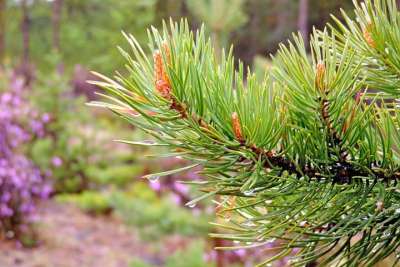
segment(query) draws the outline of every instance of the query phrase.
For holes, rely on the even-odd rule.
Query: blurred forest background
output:
[[[274,243],[262,248],[224,252],[212,250],[214,246],[232,245],[225,241],[208,238],[206,233],[215,231],[209,221],[215,220],[217,201],[205,201],[195,207],[184,205],[196,196],[195,190],[180,181],[201,179],[197,169],[149,181],[140,178],[146,174],[175,168],[186,164],[182,159],[165,157],[161,162],[150,155],[166,153],[163,149],[147,150],[111,141],[116,139],[141,140],[150,138],[120,122],[111,114],[85,106],[86,102],[96,99],[97,88],[85,81],[96,78],[89,72],[93,70],[108,75],[124,70],[124,62],[118,51],[117,46],[130,51],[121,31],[133,34],[142,45],[146,47],[147,27],[160,27],[163,20],[187,18],[191,27],[196,30],[203,22],[218,51],[233,44],[235,56],[261,76],[269,66],[268,55],[275,52],[279,43],[290,38],[292,32],[299,30],[306,38],[314,26],[321,29],[330,19],[330,14],[340,15],[340,8],[349,9],[353,5],[350,0],[81,0],[0,0],[0,240],[0,266],[103,266],[107,267],[120,266],[192,266],[253,266],[257,260],[273,252]],[[218,214],[217,220],[229,220],[232,214]],[[284,266],[288,263],[283,260],[279,265]],[[10,181],[6,186],[2,179]]]
[[[314,25],[320,29],[330,18],[330,14],[338,15],[340,8],[346,9],[352,6],[351,0],[229,0],[127,0],[6,0],[1,0],[0,28],[2,33],[0,37],[0,54],[3,63],[8,63],[14,66],[21,64],[32,64],[37,69],[45,72],[52,71],[54,64],[62,64],[66,74],[74,74],[82,69],[93,69],[108,74],[117,69],[121,69],[123,65],[122,59],[118,54],[117,45],[126,47],[121,31],[134,34],[141,44],[146,42],[146,28],[151,25],[160,26],[162,20],[187,18],[194,29],[204,22],[215,43],[220,46],[226,47],[233,43],[235,47],[235,55],[246,63],[251,64],[257,55],[265,56],[275,51],[279,42],[288,38],[292,32],[300,30],[306,37]]]

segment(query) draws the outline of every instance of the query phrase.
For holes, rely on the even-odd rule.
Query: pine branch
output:
[[[351,183],[351,177],[356,176],[368,176],[372,174],[378,179],[387,181],[392,180],[397,180],[400,176],[400,172],[395,172],[391,177],[387,177],[384,172],[380,170],[372,169],[368,172],[367,171],[359,170],[346,161],[347,153],[342,146],[342,141],[338,133],[333,127],[329,114],[329,101],[325,98],[321,100],[321,116],[328,131],[328,137],[327,142],[329,147],[340,146],[340,156],[339,161],[327,166],[326,169],[334,170],[332,182],[341,184],[346,183]],[[282,171],[287,171],[291,174],[295,174],[299,178],[305,176],[320,179],[321,175],[314,169],[307,165],[302,167],[298,166],[293,162],[281,156],[278,156],[271,151],[267,151],[258,147],[254,144],[248,145],[243,136],[239,119],[235,111],[232,115],[232,124],[236,139],[240,143],[240,147],[234,146],[228,148],[234,150],[242,148],[251,151],[255,154],[253,164],[256,164],[259,159],[264,163],[264,167],[268,169],[274,168],[278,168]],[[179,102],[171,93],[171,85],[164,69],[164,64],[162,61],[160,52],[156,52],[154,56],[155,57],[156,87],[160,95],[170,102],[170,109],[176,111],[182,119],[186,119],[190,116],[192,120],[198,123],[199,128],[210,129],[212,126],[204,121],[204,119],[193,113],[189,115],[186,104]],[[325,91],[325,86],[322,81],[324,77],[325,67],[320,62],[317,66],[316,81],[316,85],[321,91]],[[169,49],[164,42],[163,48],[169,59]],[[242,158],[237,161],[250,160],[247,158]],[[212,140],[215,136],[209,136]],[[218,142],[218,140],[213,141]]]
[[[229,222],[219,227],[235,231],[217,236],[258,246],[279,238],[280,252],[274,257],[266,260],[263,264],[291,254],[293,267],[317,261],[321,264],[336,264],[340,266],[373,265],[394,252],[400,245],[400,233],[397,229],[400,221],[400,191],[398,181],[400,177],[400,112],[396,107],[388,108],[384,98],[397,96],[398,75],[395,71],[400,58],[400,50],[395,42],[400,35],[398,23],[400,17],[393,0],[368,0],[361,8],[356,4],[359,27],[346,16],[347,26],[339,23],[338,30],[333,28],[313,32],[310,43],[311,51],[309,56],[301,38],[295,35],[287,45],[282,45],[273,60],[274,67],[261,82],[250,71],[244,82],[243,65],[235,70],[232,52],[222,54],[222,59],[216,58],[210,41],[205,38],[204,29],[193,34],[186,23],[165,25],[161,33],[154,29],[149,31],[152,62],[132,36],[126,36],[132,48],[132,54],[122,51],[128,62],[128,76],[117,75],[114,80],[102,76],[105,82],[96,82],[107,91],[107,103],[95,103],[109,109],[157,139],[157,145],[167,146],[172,152],[203,166],[204,181],[198,184],[204,194],[190,203],[215,195],[221,195],[218,213],[223,214]],[[390,53],[382,61],[382,44],[389,44]],[[368,86],[385,93],[371,95]],[[372,14],[372,26],[365,27]],[[182,169],[164,172],[178,172]],[[377,32],[382,30],[382,38]]]
[[[176,111],[182,119],[186,119],[190,117],[195,122],[197,122],[200,129],[209,130],[212,126],[199,116],[193,113],[190,116],[186,104],[179,102],[171,93],[171,85],[166,74],[165,65],[161,57],[162,57],[158,51],[154,54],[155,62],[154,70],[156,70],[155,79],[156,88],[160,95],[170,102],[170,109]],[[283,157],[275,155],[272,151],[268,151],[262,148],[257,147],[255,144],[248,144],[244,138],[242,133],[240,121],[236,112],[232,113],[232,126],[236,140],[240,143],[240,147],[251,151],[255,154],[254,161],[254,165],[259,160],[263,161],[266,168],[273,168],[278,167],[284,170],[290,171],[292,173],[296,173],[299,176],[303,175],[296,170],[295,164],[289,160]],[[164,42],[163,48],[167,58],[167,61],[170,61],[170,56],[169,49]],[[232,150],[238,149],[237,145],[228,148]],[[215,137],[211,135],[209,139],[214,139]],[[245,158],[238,160],[241,161],[246,160]],[[209,134],[206,130],[206,134]],[[216,142],[219,140],[213,140]]]

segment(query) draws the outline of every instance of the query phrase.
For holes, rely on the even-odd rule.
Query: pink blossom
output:
[[[150,187],[155,191],[160,191],[161,189],[161,183],[157,180],[158,181],[153,181],[149,183]]]
[[[181,203],[181,199],[178,195],[174,194],[172,196],[172,200],[173,200],[175,204],[180,205]]]
[[[52,159],[52,163],[54,167],[60,167],[63,163],[62,159],[60,157],[56,156],[55,155]]]
[[[179,193],[186,194],[190,191],[189,190],[188,186],[178,182],[175,182],[174,185],[175,188]]]
[[[51,117],[50,116],[48,113],[45,113],[41,116],[43,117],[41,118],[43,123],[48,123],[49,122]]]

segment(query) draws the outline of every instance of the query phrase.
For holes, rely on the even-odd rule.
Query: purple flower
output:
[[[187,194],[189,191],[189,189],[187,185],[177,182],[174,182],[174,187],[179,193],[183,194]]]
[[[9,93],[4,93],[1,98],[1,100],[2,104],[6,104],[10,102],[11,102],[12,98],[12,95]]]
[[[10,192],[5,192],[1,195],[0,200],[2,203],[6,203],[10,201],[12,196],[11,196]]]
[[[42,122],[38,120],[32,120],[30,123],[31,128],[32,132],[33,133],[40,137],[44,135],[44,126]]]
[[[149,183],[150,187],[155,191],[160,191],[161,189],[161,185],[160,181],[156,180],[158,181],[153,181]]]
[[[54,156],[51,161],[52,161],[53,166],[56,167],[60,167],[63,163],[62,159],[60,157],[56,156]]]
[[[52,186],[49,184],[45,184],[39,194],[39,197],[42,199],[47,199],[49,197],[53,190],[52,191]]]
[[[32,202],[25,202],[27,203],[23,203],[19,208],[20,212],[25,213],[30,213],[34,211],[34,206]]]
[[[236,254],[240,257],[245,257],[246,255],[247,254],[245,249],[239,249],[235,251],[234,250],[235,254]]]
[[[42,116],[42,122],[44,123],[48,123],[49,122],[51,118],[49,114],[48,113],[44,113]]]
[[[35,207],[36,199],[41,198],[47,198],[51,191],[51,186],[45,181],[41,171],[34,165],[32,161],[23,154],[25,144],[30,141],[33,134],[39,137],[44,134],[44,123],[48,118],[44,115],[40,118],[38,112],[32,109],[23,96],[23,81],[15,78],[10,83],[9,90],[4,93],[0,94],[0,199],[0,226],[1,235],[7,236],[8,233],[16,233],[13,237],[18,236],[18,233],[24,232],[37,217]]]
[[[10,217],[14,214],[13,210],[6,205],[4,204],[0,204],[0,218],[3,217],[8,218],[6,217]]]

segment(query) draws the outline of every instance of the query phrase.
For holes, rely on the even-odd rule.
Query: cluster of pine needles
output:
[[[104,101],[91,104],[108,108],[132,124],[154,137],[155,143],[123,141],[134,145],[161,146],[168,148],[169,153],[161,156],[179,156],[194,163],[183,168],[150,175],[149,178],[166,175],[201,165],[204,180],[189,182],[198,186],[202,194],[187,205],[191,206],[204,198],[216,196],[218,213],[227,223],[215,223],[225,233],[212,236],[236,241],[239,245],[231,249],[262,246],[278,239],[278,253],[259,264],[263,266],[279,258],[291,256],[291,266],[302,266],[315,261],[320,265],[355,266],[371,266],[390,256],[394,258],[394,265],[398,264],[400,252],[400,133],[400,113],[396,100],[400,94],[400,13],[394,0],[366,0],[362,3],[354,2],[356,13],[336,18],[322,30],[314,30],[309,44],[305,44],[300,34],[294,34],[291,41],[281,45],[264,77],[257,77],[240,63],[236,64],[231,51],[216,53],[203,28],[195,32],[191,31],[186,21],[178,23],[171,22],[160,31],[153,28],[148,31],[149,49],[144,51],[132,35],[125,35],[132,51],[120,51],[127,61],[126,72],[111,79],[98,74],[103,81],[94,83],[105,89]]]

